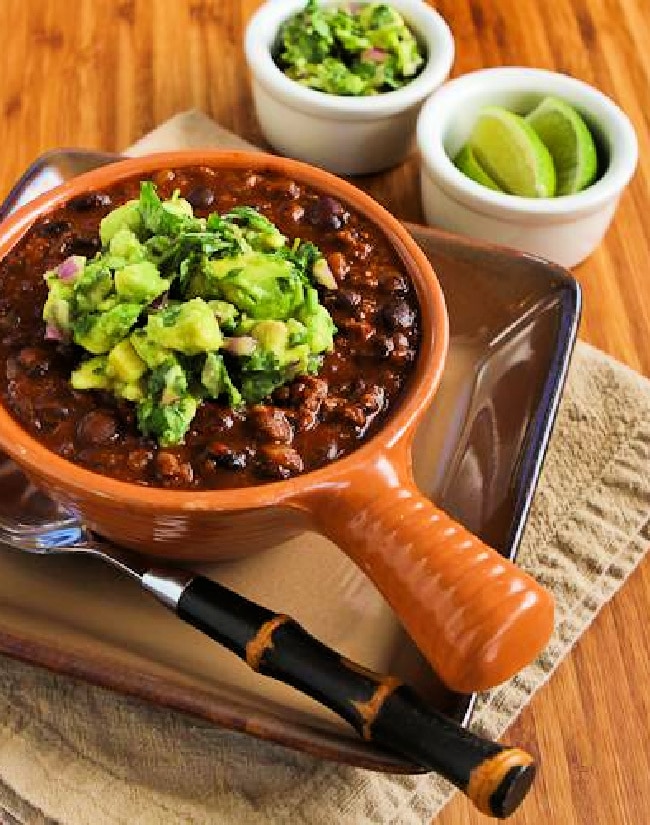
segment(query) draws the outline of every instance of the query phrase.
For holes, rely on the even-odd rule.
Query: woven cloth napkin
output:
[[[410,825],[427,824],[452,796],[453,789],[434,775],[390,776],[327,763],[275,746],[4,658],[0,660],[0,806],[13,818],[24,824],[101,825],[205,825],[215,822],[240,825],[276,823]],[[479,699],[472,726],[493,737],[499,737],[550,675],[597,614],[642,559],[647,546],[650,509],[650,382],[582,342],[576,349],[556,427],[518,559],[523,566],[554,593],[557,604],[557,625],[552,641],[539,660],[509,682]],[[247,146],[197,111],[178,115],[136,144],[129,154],[192,146]]]

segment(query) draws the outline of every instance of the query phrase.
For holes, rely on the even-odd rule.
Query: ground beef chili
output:
[[[45,341],[41,315],[47,291],[41,275],[75,253],[91,257],[99,249],[98,222],[109,210],[138,195],[140,177],[76,198],[39,221],[0,264],[0,390],[3,401],[18,421],[35,437],[54,452],[90,470],[137,484],[184,489],[234,488],[285,478],[320,467],[349,453],[378,429],[410,377],[419,343],[419,312],[414,289],[399,259],[382,233],[361,215],[329,196],[277,174],[203,168],[159,171],[152,176],[162,197],[169,197],[176,188],[192,203],[198,216],[244,204],[256,207],[289,237],[312,241],[322,250],[340,287],[337,291],[318,290],[338,328],[334,352],[327,355],[318,376],[300,377],[278,390],[266,402],[237,411],[207,400],[199,409],[183,445],[166,449],[138,433],[133,405],[100,391],[74,391],[69,384],[70,371],[78,364],[80,352],[74,345]]]

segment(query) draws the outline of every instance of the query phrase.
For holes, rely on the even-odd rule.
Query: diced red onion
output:
[[[73,282],[83,270],[86,260],[84,256],[73,255],[64,260],[57,268],[56,271],[61,281],[68,282]]]
[[[222,348],[229,353],[236,356],[243,357],[251,355],[255,352],[257,345],[255,338],[248,336],[239,336],[226,339]]]
[[[380,63],[385,61],[388,56],[388,52],[382,49],[373,47],[365,50],[361,55],[362,60],[367,62],[371,62]]]
[[[330,268],[325,258],[321,258],[313,265],[313,271],[314,279],[321,285],[328,289],[334,290],[338,289],[338,285]]]
[[[67,340],[67,337],[64,331],[57,326],[48,322],[46,325],[45,336],[44,335],[45,340],[56,341],[61,342]]]

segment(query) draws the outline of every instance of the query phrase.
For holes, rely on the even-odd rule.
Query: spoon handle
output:
[[[524,798],[534,777],[535,766],[530,755],[517,748],[510,748],[475,735],[425,704],[413,690],[392,676],[378,674],[346,659],[308,633],[290,616],[275,613],[207,578],[189,573],[160,569],[144,574],[143,586],[185,621],[235,653],[254,670],[292,686],[328,707],[352,725],[362,737],[401,755],[418,765],[435,771],[461,789],[484,814],[501,818],[509,816]]]

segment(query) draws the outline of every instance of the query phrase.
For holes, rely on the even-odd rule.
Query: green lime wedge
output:
[[[502,191],[492,178],[488,175],[478,162],[470,146],[466,144],[454,158],[454,163],[461,172],[474,181],[493,190]]]
[[[526,118],[527,123],[534,129],[548,149],[554,161],[557,178],[556,195],[567,195],[580,192],[592,183],[596,177],[598,164],[596,147],[589,129],[577,111],[565,102],[554,97],[546,97]]]
[[[555,194],[556,178],[553,160],[549,151],[535,131],[523,118],[501,107],[489,106],[481,110],[469,139],[469,144],[479,164],[491,179],[503,190],[511,194],[526,197],[551,197]]]

